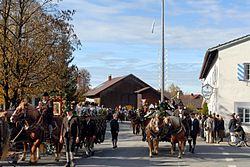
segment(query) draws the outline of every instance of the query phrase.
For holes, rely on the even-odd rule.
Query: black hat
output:
[[[49,95],[46,91],[45,93],[44,91],[43,96],[49,96]]]

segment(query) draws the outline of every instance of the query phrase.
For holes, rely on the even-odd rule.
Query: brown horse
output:
[[[141,121],[139,116],[136,112],[132,111],[129,111],[129,112],[128,116],[131,122],[131,125],[133,130],[133,134],[138,134],[140,133],[140,129]]]
[[[151,158],[153,154],[156,155],[158,155],[159,151],[159,139],[161,131],[164,125],[163,119],[159,117],[158,113],[154,113],[154,114],[146,127],[146,136],[149,148],[149,155]]]
[[[165,127],[169,128],[168,129],[168,134],[172,135],[171,136],[171,143],[172,145],[171,150],[171,154],[175,153],[174,152],[174,147],[175,143],[178,143],[179,153],[178,158],[182,158],[182,157],[184,150],[185,144],[187,139],[185,134],[186,132],[185,128],[182,123],[179,117],[171,116],[169,116],[164,118]]]
[[[18,107],[17,107],[15,112],[12,114],[11,118],[11,122],[18,124],[21,124],[22,128],[19,132],[23,131],[26,135],[26,137],[24,145],[24,149],[23,154],[21,160],[25,161],[27,150],[27,142],[30,143],[31,148],[30,153],[30,163],[35,163],[39,160],[38,159],[36,152],[40,145],[44,137],[44,131],[48,128],[43,120],[43,115],[30,104],[25,101],[22,101]],[[60,120],[56,120],[57,122],[58,127],[54,129],[53,133],[53,137],[52,141],[55,145],[56,149],[55,156],[55,161],[59,161],[61,149],[62,149],[62,145],[59,141],[60,129],[62,123],[62,119],[58,119]]]
[[[6,118],[7,112],[3,112],[3,114],[1,111],[0,116],[0,160],[4,160],[7,156],[8,148],[8,140],[9,136],[8,123],[6,122]]]

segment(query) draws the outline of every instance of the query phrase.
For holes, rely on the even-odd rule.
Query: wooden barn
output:
[[[95,99],[95,101],[99,104],[104,106],[105,107],[114,108],[120,106],[118,105],[125,106],[131,106],[135,108],[138,108],[142,106],[142,103],[153,104],[158,103],[160,99],[160,92],[159,92],[138,78],[132,74],[129,75],[120,77],[117,77],[113,78],[109,75],[108,80],[95,88],[89,91],[84,95],[88,98]]]

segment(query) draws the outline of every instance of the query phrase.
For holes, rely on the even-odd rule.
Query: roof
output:
[[[107,89],[124,79],[128,77],[132,77],[136,80],[140,82],[140,83],[145,87],[139,90],[136,91],[143,91],[144,91],[150,88],[151,88],[156,91],[155,89],[154,89],[150,86],[132,74],[130,74],[126,76],[112,78],[111,80],[106,81],[100,85],[96,87],[95,88],[90,90],[86,93],[84,95],[88,97],[95,96],[96,96],[103,91]],[[136,93],[138,92],[134,92]]]
[[[127,77],[128,76],[121,76],[123,77],[118,77],[112,78],[112,79],[105,82],[98,86],[93,89],[89,90],[88,92],[83,95],[88,96],[94,96],[98,94],[111,86],[118,82]]]
[[[180,98],[182,102],[184,105],[185,106],[189,105],[190,104],[194,105],[197,109],[203,108],[202,107],[203,98],[202,95],[198,94],[194,95],[195,94],[191,94],[189,95],[181,95]]]
[[[246,35],[246,36],[241,37],[230,41],[222,44],[220,44],[214,47],[210,48],[207,50],[204,58],[202,67],[199,78],[200,79],[206,78],[209,72],[218,56],[218,51],[226,49],[234,46],[245,42],[250,40],[250,35]]]

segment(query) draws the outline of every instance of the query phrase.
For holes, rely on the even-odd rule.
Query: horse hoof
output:
[[[20,161],[25,161],[25,158],[20,158],[19,162]]]
[[[177,157],[180,159],[183,157],[179,156]]]
[[[57,158],[56,157],[55,162],[59,162],[59,159]]]
[[[36,161],[29,161],[29,164],[33,165],[37,163]]]

